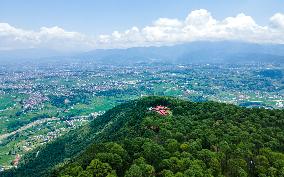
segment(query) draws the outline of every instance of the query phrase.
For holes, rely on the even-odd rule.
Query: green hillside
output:
[[[74,176],[87,177],[94,176],[98,177],[111,176],[141,177],[152,176],[170,177],[189,176],[199,177],[208,176],[230,176],[234,177],[257,176],[271,176],[279,177],[284,176],[284,110],[249,109],[236,106],[213,102],[195,103],[167,97],[146,97],[141,99],[125,103],[115,107],[93,121],[88,125],[73,131],[62,137],[35,150],[21,159],[21,163],[18,169],[7,172],[0,175],[5,177],[46,176],[63,176],[67,177]],[[168,107],[167,115],[162,115],[148,108],[160,105]]]

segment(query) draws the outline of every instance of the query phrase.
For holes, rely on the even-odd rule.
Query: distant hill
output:
[[[65,62],[72,61],[91,61],[104,64],[120,64],[124,65],[136,63],[156,63],[156,62],[184,64],[197,63],[284,63],[284,45],[268,44],[257,44],[241,42],[227,41],[217,41],[213,42],[207,41],[202,41],[198,42],[194,42],[169,46],[153,47],[139,47],[124,49],[99,49],[83,53],[73,54],[75,53],[64,53],[55,51],[39,49],[35,49],[11,51],[4,51],[0,52],[0,61],[6,60],[7,61],[25,59],[24,62],[30,59],[40,58],[40,61],[56,60]]]
[[[208,176],[230,176],[234,177],[241,176],[284,176],[284,110],[250,109],[222,103],[208,102],[196,103],[168,97],[145,97],[140,99],[121,104],[108,111],[94,120],[90,124],[73,131],[35,150],[22,158],[18,169],[3,173],[0,176],[6,177],[47,176],[63,176],[67,177],[74,176],[96,176],[100,177],[107,176],[145,177],[150,176],[189,176],[203,177]],[[163,114],[159,113],[159,109],[164,109]]]
[[[143,62],[151,63],[152,62],[161,62],[182,64],[199,63],[267,63],[265,62],[274,63],[284,63],[284,45],[274,45],[262,44],[264,45],[249,43],[224,41],[216,42],[202,41],[204,42],[195,42],[170,46],[154,47],[141,47],[125,49],[120,49],[98,50],[93,51],[77,55],[78,59],[82,58],[91,60],[96,61],[99,63],[104,63],[127,64]]]

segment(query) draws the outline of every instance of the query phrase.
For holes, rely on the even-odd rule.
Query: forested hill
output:
[[[284,176],[284,110],[249,109],[236,106],[213,102],[195,103],[167,97],[146,97],[117,106],[96,119],[89,125],[76,130],[38,149],[22,158],[20,167],[16,170],[7,172],[1,176],[44,176],[87,177],[94,176],[98,177],[111,176],[142,177],[151,176],[179,177],[229,176],[235,177],[252,176],[271,176],[279,177]]]

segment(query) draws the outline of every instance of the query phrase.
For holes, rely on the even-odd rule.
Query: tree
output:
[[[72,165],[70,166],[64,170],[64,175],[75,176],[77,176],[81,171],[82,173],[83,169],[81,166],[77,165]]]
[[[189,169],[184,172],[185,176],[190,177],[204,177],[204,175],[205,175],[203,170],[202,168],[198,163],[194,162],[193,163]]]
[[[215,176],[217,176],[221,174],[221,165],[218,159],[216,158],[211,158],[208,164],[209,168],[212,170],[212,174]]]
[[[119,155],[121,158],[126,158],[124,157],[128,154],[127,153],[124,148],[120,145],[116,143],[109,143],[106,145],[108,149],[108,152]]]
[[[180,146],[177,140],[173,139],[168,139],[166,142],[166,150],[172,153],[178,151],[179,150],[179,146]]]
[[[174,177],[174,173],[172,171],[168,170],[163,170],[161,173],[163,177]]]
[[[268,176],[273,177],[277,177],[277,169],[273,167],[270,167],[267,172]]]
[[[188,151],[190,146],[189,145],[188,143],[183,143],[180,145],[180,149],[183,151]]]
[[[120,156],[116,154],[110,153],[99,153],[94,157],[97,159],[101,161],[102,162],[107,163],[113,168],[117,170],[118,169],[121,167],[122,167],[123,162]]]
[[[112,171],[112,169],[110,165],[106,163],[104,163],[97,159],[93,159],[95,160],[92,160],[90,164],[87,168],[87,171],[91,172],[95,177],[104,177],[111,173]]]
[[[142,174],[142,176],[140,177],[149,177],[154,176],[155,171],[154,167],[146,163],[145,159],[142,157],[139,158],[135,160],[134,160],[133,164],[130,168],[127,173],[127,175],[140,175],[140,171]]]
[[[255,165],[256,171],[259,175],[261,174],[265,174],[268,170],[269,166],[269,162],[267,158],[266,157],[262,155],[258,155],[257,157],[256,155],[255,161]]]
[[[157,144],[158,143],[150,142],[146,142],[142,147],[143,151],[142,152],[142,156],[149,162],[154,165],[158,165],[160,161],[166,157],[167,157],[168,154],[162,146]]]
[[[170,159],[164,159],[161,163],[162,168],[167,169],[175,173],[177,173],[179,171],[183,170],[183,162],[176,157],[170,157]]]
[[[86,171],[81,171],[78,175],[78,177],[93,177],[93,173],[92,173],[89,171],[84,170]]]
[[[126,177],[143,177],[143,173],[139,166],[135,164],[134,164],[129,168],[130,169],[126,171],[125,176]]]
[[[192,153],[196,153],[198,151],[202,150],[202,140],[200,139],[196,139],[196,140],[190,143],[189,146],[189,152]]]
[[[284,167],[280,169],[278,173],[279,177],[284,177]]]
[[[228,168],[230,169],[229,171],[231,176],[243,176],[243,177],[247,176],[247,172],[244,170],[247,168],[247,164],[245,160],[240,158],[236,158],[232,159],[229,159],[228,164]]]

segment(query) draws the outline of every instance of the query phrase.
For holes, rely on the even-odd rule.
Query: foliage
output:
[[[237,177],[242,176],[284,176],[284,114],[284,110],[249,109],[236,106],[212,102],[195,103],[167,97],[146,97],[141,99],[125,103],[115,107],[96,119],[88,125],[70,133],[47,145],[38,149],[39,153],[37,159],[33,153],[23,157],[24,161],[17,170],[8,172],[3,176],[32,176],[36,172],[41,176],[123,176],[130,177],[159,176],[163,177],[192,176],[198,177],[227,176]],[[172,113],[167,116],[162,116],[147,109],[157,105],[163,105],[169,107]]]

